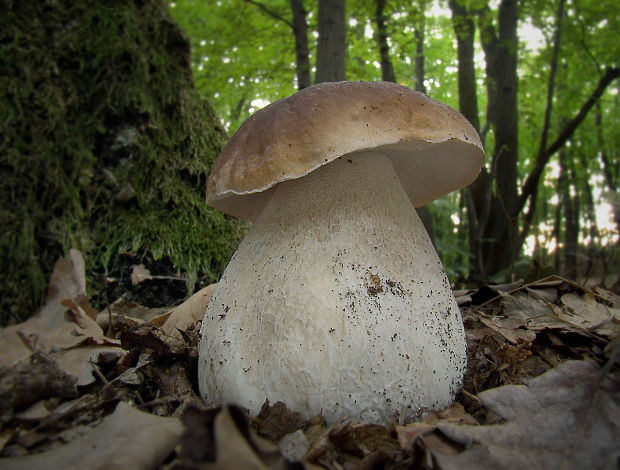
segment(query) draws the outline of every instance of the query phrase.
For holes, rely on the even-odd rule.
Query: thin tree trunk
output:
[[[518,42],[517,38],[518,4],[517,0],[502,0],[499,7],[498,32],[488,17],[489,12],[488,5],[479,12],[482,43],[486,59],[488,103],[487,118],[495,128],[495,146],[491,160],[492,167],[491,176],[485,183],[485,189],[478,194],[491,196],[491,183],[496,181],[496,191],[489,199],[491,204],[486,208],[483,200],[476,201],[476,209],[482,212],[477,219],[484,229],[481,254],[486,258],[475,263],[484,267],[485,274],[495,273],[514,263],[521,246],[519,237],[517,217],[513,215],[517,197],[518,122],[517,103],[517,60]],[[487,217],[483,212],[488,210],[488,223],[484,221]]]
[[[616,197],[613,197],[613,201],[618,201],[618,169],[619,167],[617,159],[612,162],[607,154],[604,150],[601,150],[600,154],[606,183],[608,190]],[[599,100],[597,101],[595,111],[595,122],[597,138],[597,141],[599,148],[604,149],[602,114]],[[612,204],[616,226],[620,232],[620,204],[615,203]]]
[[[478,114],[477,93],[474,59],[474,46],[475,26],[471,13],[457,1],[450,1],[449,5],[452,11],[452,22],[457,41],[459,106],[460,111],[469,121],[478,132],[480,128]]]
[[[345,12],[345,0],[319,0],[318,5],[318,36],[317,52],[316,73],[315,77],[316,83],[331,81],[340,81],[345,80],[346,70],[346,35]]]
[[[600,79],[596,88],[584,103],[575,117],[567,122],[560,132],[555,141],[549,146],[541,159],[537,160],[535,167],[530,173],[524,182],[516,209],[518,211],[522,209],[529,198],[536,189],[546,165],[552,156],[567,142],[595,104],[605,91],[608,85],[620,76],[620,68],[610,68],[606,72]]]
[[[580,164],[584,172],[583,183],[583,191],[585,195],[585,209],[586,219],[589,225],[589,229],[590,241],[587,248],[588,256],[587,265],[584,273],[589,277],[592,273],[594,266],[594,262],[597,256],[597,250],[596,245],[600,239],[596,218],[596,213],[592,189],[588,178],[589,170],[588,160],[583,152],[579,152]]]
[[[387,39],[387,31],[384,14],[383,14],[386,3],[386,0],[376,0],[376,13],[375,20],[377,24],[377,39],[381,57],[382,79],[385,81],[396,82],[396,79],[393,67],[389,54],[389,49]],[[431,240],[434,245],[434,238],[432,217],[427,206],[415,208]],[[419,53],[423,55],[423,45],[420,43]],[[420,73],[422,73],[421,80],[423,83],[423,67]]]
[[[458,74],[459,107],[461,112],[478,131],[479,124],[474,57],[474,47],[475,25],[471,13],[458,1],[450,1],[449,5],[452,11],[452,22],[457,40]],[[485,198],[485,189],[489,176],[483,167],[481,173],[474,183],[461,192],[466,202],[470,253],[469,266],[469,279],[482,279],[484,271],[481,240],[483,229],[478,216],[482,211],[476,204],[488,204]]]
[[[555,208],[555,212],[553,234],[555,241],[554,265],[557,272],[560,273],[563,269],[561,252],[564,245],[564,237],[562,236],[564,232],[562,224],[562,212],[564,196],[566,190],[567,180],[565,168],[563,165],[564,159],[564,149],[559,152],[560,171],[556,187],[556,195],[559,201]]]
[[[290,0],[293,17],[292,27],[295,38],[296,64],[296,70],[298,86],[299,91],[312,85],[309,57],[309,51],[307,29],[307,13],[303,5],[302,0]]]
[[[424,82],[425,78],[424,57],[425,24],[425,14],[423,11],[421,18],[414,30],[414,35],[416,42],[415,71],[415,90],[426,94],[426,88]]]
[[[559,0],[555,21],[555,30],[550,67],[550,71],[547,83],[546,104],[543,125],[537,153],[537,161],[544,159],[547,148],[548,135],[550,129],[554,98],[554,93],[556,82],[555,78],[556,76],[561,40],[565,0]],[[536,208],[538,184],[536,184],[533,189],[529,198],[530,202],[527,214],[525,216],[525,221],[521,236],[523,241],[526,237],[535,213]],[[525,201],[521,202],[523,190],[517,203],[518,212],[520,212]]]
[[[296,66],[296,72],[298,83],[298,91],[311,85],[311,76],[309,58],[309,52],[307,32],[307,13],[303,5],[303,0],[290,0],[290,5],[293,18],[292,22],[287,19],[275,10],[256,0],[245,0],[256,7],[271,17],[286,24],[292,31],[295,38]]]
[[[386,3],[386,0],[376,0],[375,19],[377,26],[377,31],[376,36],[379,48],[382,74],[382,81],[396,82],[393,66],[389,54],[388,37],[385,22],[384,11]]]
[[[563,173],[564,183],[560,200],[565,222],[564,247],[563,252],[563,275],[577,280],[577,254],[579,227],[579,206],[577,194],[571,195],[571,188],[576,189],[572,183],[575,177],[574,172],[569,166],[567,153],[565,150],[560,153],[560,172]]]
[[[415,90],[426,94],[426,88],[424,84],[425,77],[424,60],[424,45],[425,15],[425,11],[421,11],[421,18],[418,22],[414,30],[414,36],[416,40],[416,54],[414,63],[415,69]],[[427,205],[416,209],[418,214],[434,245],[435,243],[434,228],[431,214]],[[423,10],[426,6],[426,3],[420,1],[420,6]]]

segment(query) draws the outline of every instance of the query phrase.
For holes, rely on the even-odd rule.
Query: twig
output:
[[[475,401],[479,403],[482,403],[482,401],[478,396],[474,395],[467,391],[463,389],[461,392],[464,396]]]
[[[90,357],[89,361],[93,369],[93,370],[99,379],[104,383],[104,387],[106,387],[110,385],[110,383],[102,373],[96,363]]]
[[[175,402],[181,402],[183,401],[181,397],[173,396],[169,396],[171,397],[158,398],[138,405],[138,408],[145,408],[151,406],[163,405]]]
[[[476,312],[489,304],[494,302],[501,298],[503,294],[511,295],[525,289],[536,285],[554,280],[562,281],[572,286],[573,288],[578,289],[590,294],[594,297],[603,301],[607,304],[609,300],[588,288],[577,283],[576,282],[558,275],[551,275],[546,277],[523,285],[508,291],[503,292],[479,305],[472,309],[472,311]]]

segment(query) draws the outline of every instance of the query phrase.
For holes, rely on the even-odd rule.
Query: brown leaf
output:
[[[86,286],[84,266],[84,260],[81,254],[78,250],[70,249],[70,259],[59,258],[56,262],[48,286],[46,302],[38,314],[39,316],[55,318],[61,320],[65,309],[59,307],[60,303],[65,299],[74,299],[86,293]]]
[[[277,446],[262,438],[249,426],[247,417],[239,408],[232,406],[227,406],[220,409],[200,411],[190,408],[184,413],[183,421],[187,426],[180,452],[180,459],[172,464],[171,469],[228,469],[232,470],[243,469],[261,469],[276,468],[284,470],[288,468],[296,468],[288,464],[281,455]],[[188,426],[197,427],[196,436]],[[215,458],[216,462],[211,463]]]
[[[86,346],[58,352],[52,355],[53,359],[57,361],[59,367],[67,374],[77,378],[76,386],[83,386],[89,385],[95,382],[94,370],[101,354],[107,354],[109,358],[110,355],[118,357],[125,353],[120,347],[100,346]]]
[[[28,357],[34,352],[50,353],[73,348],[84,345],[116,346],[118,343],[105,337],[102,330],[80,305],[84,303],[80,292],[83,288],[83,261],[78,251],[72,250],[73,262],[62,258],[57,262],[50,282],[47,302],[40,312],[23,323],[0,330],[0,342],[3,346],[0,350],[0,366],[9,366]]]
[[[274,443],[286,435],[304,427],[305,421],[299,412],[294,412],[288,409],[284,403],[279,401],[272,405],[266,399],[256,419],[255,424],[259,434]]]
[[[155,468],[173,451],[181,436],[183,427],[180,421],[174,418],[163,418],[142,412],[123,402],[119,402],[114,413],[103,419],[101,423],[91,428],[72,442],[47,452],[21,457],[0,459],[0,466],[5,470],[28,470],[36,468],[77,470],[93,468],[149,470]]]
[[[184,342],[173,337],[167,335],[159,329],[145,324],[139,324],[121,331],[121,344],[124,349],[129,350],[144,351],[148,349],[152,351],[153,358],[157,359],[164,356],[177,355],[185,353],[186,347]]]
[[[25,359],[10,367],[0,367],[0,417],[3,421],[11,417],[15,411],[23,409],[40,400],[48,397],[69,398],[77,395],[76,384],[76,378],[63,372],[55,361],[43,354],[33,354],[30,358]]]
[[[517,468],[615,468],[620,451],[620,435],[617,427],[620,420],[620,390],[618,377],[608,377],[599,383],[600,371],[598,367],[585,361],[567,361],[539,377],[529,380],[526,385],[510,385],[489,390],[480,394],[480,398],[488,408],[506,420],[504,424],[481,426],[463,426],[439,423],[438,428],[445,436],[465,446],[466,450],[456,455],[434,454],[442,469]]]
[[[454,403],[442,410],[429,412],[424,420],[425,423],[432,424],[439,422],[446,422],[468,424],[477,424],[476,420],[466,412],[463,406],[459,403]]]
[[[620,309],[610,307],[599,302],[591,295],[586,293],[582,298],[573,293],[567,293],[560,298],[565,309],[557,308],[557,316],[565,322],[580,328],[613,338],[620,336]]]
[[[212,296],[218,284],[212,284],[205,287],[193,295],[180,305],[176,307],[170,312],[154,318],[149,322],[151,325],[158,326],[167,334],[182,339],[182,337],[178,330],[182,330],[186,331],[190,326],[202,321],[205,311]]]
[[[416,440],[421,436],[424,436],[431,433],[436,429],[436,425],[432,424],[418,422],[414,422],[404,426],[395,426],[398,442],[403,449],[407,449],[411,447]]]

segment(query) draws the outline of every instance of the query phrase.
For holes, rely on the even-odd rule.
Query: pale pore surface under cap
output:
[[[450,403],[461,385],[466,363],[464,331],[461,316],[440,261],[414,209],[401,186],[388,156],[365,153],[346,155],[300,179],[281,183],[231,260],[207,309],[201,331],[199,378],[200,391],[207,403],[236,403],[256,414],[265,400],[281,401],[307,418],[321,411],[329,423],[345,415],[368,421],[384,421],[402,407],[405,416],[411,416],[421,408],[440,408]]]

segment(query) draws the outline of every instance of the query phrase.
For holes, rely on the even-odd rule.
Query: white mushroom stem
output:
[[[272,198],[232,258],[207,309],[201,331],[199,381],[202,395],[208,403],[233,402],[257,412],[265,400],[280,401],[308,417],[321,412],[330,423],[345,415],[369,421],[384,421],[398,411],[410,417],[422,408],[440,408],[450,403],[462,383],[466,361],[464,332],[460,313],[439,259],[387,156],[369,152],[346,155],[302,178],[278,184]]]

